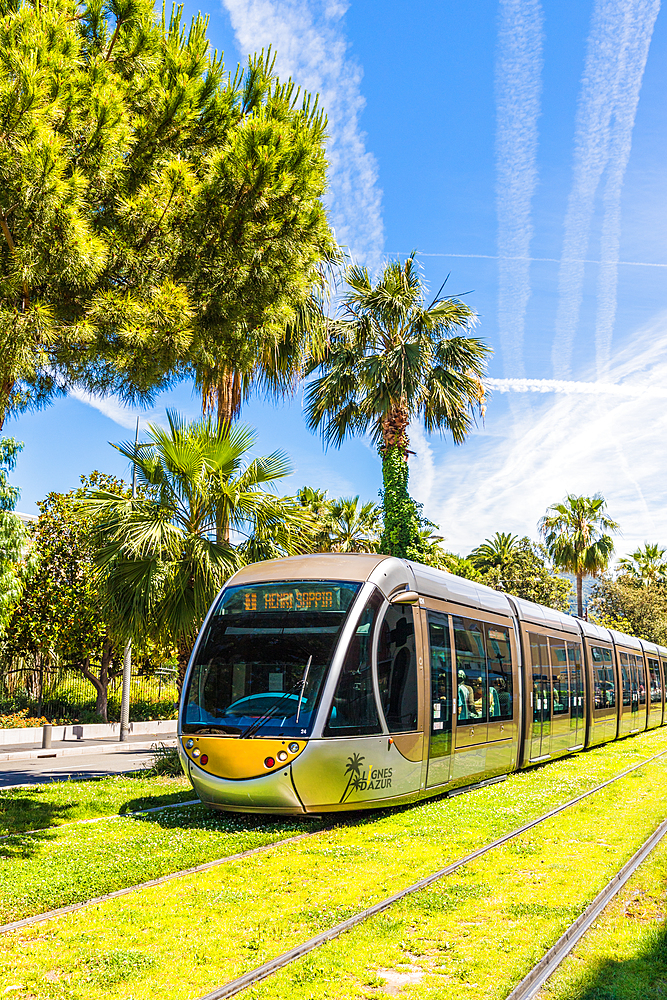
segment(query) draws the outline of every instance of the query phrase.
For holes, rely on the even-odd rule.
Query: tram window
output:
[[[431,677],[431,710],[432,714],[431,731],[430,757],[440,757],[449,753],[451,746],[452,714],[451,715],[452,697],[450,634],[448,616],[433,612],[428,612]]]
[[[513,696],[511,650],[508,628],[486,623],[485,628],[488,671],[489,711],[489,721],[498,721],[513,719]]]
[[[324,731],[326,736],[348,736],[367,735],[382,732],[373,688],[372,667],[372,656],[373,624],[383,600],[376,590],[371,596],[360,618],[354,635],[349,644],[334,695],[328,721]]]
[[[290,581],[290,582],[226,588],[222,593],[198,649],[188,684],[183,728],[186,733],[206,729],[240,736],[256,724],[264,735],[291,737],[307,735],[311,731],[322,689],[348,613],[361,584],[338,581]]]
[[[458,690],[458,717],[460,721],[471,719],[481,722],[488,722],[488,710],[487,671],[483,622],[455,616],[453,620],[454,628]]]
[[[661,682],[659,661],[648,657],[650,692],[650,700],[652,704],[661,702],[662,698],[662,687]]]
[[[612,663],[611,650],[605,647],[590,646],[593,665],[593,677],[594,709],[604,709],[616,707],[616,688]]]
[[[414,731],[417,727],[418,705],[417,672],[414,627],[412,611],[398,606],[388,608],[381,624],[378,645],[378,682],[382,707],[389,732]]]
[[[570,694],[568,682],[568,664],[565,640],[550,638],[549,642],[551,657],[552,683],[553,716],[567,715],[570,707]]]

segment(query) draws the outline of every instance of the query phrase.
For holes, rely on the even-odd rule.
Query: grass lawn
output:
[[[540,1000],[663,1000],[667,994],[667,927],[665,921],[667,913],[667,843],[663,840],[607,908],[602,916],[539,994]]]
[[[391,812],[365,814],[308,840],[125,897],[5,937],[0,958],[0,980],[15,987],[10,996],[49,1000],[113,998],[144,1000],[166,991],[173,998],[195,998],[426,874],[650,754],[667,747],[667,732],[659,731],[555,763],[470,794]],[[636,772],[523,836],[308,956],[245,994],[265,1000],[383,996],[386,982],[406,984],[405,997],[503,997],[667,813],[667,756]],[[206,830],[189,828],[193,843],[205,842]],[[7,862],[20,886],[20,858]],[[188,830],[182,825],[174,841],[188,840]],[[138,822],[130,820],[107,825],[114,830]],[[62,866],[77,848],[71,844],[62,856]],[[106,823],[78,829],[96,830]]]
[[[122,775],[91,781],[69,781],[0,790],[0,835],[44,828],[54,828],[66,822],[134,811],[196,798],[189,782],[184,775],[177,777],[149,777],[137,772],[137,776]]]
[[[191,799],[195,796],[186,778],[123,777],[95,781],[63,783],[9,791],[0,795],[0,816],[5,816],[5,829],[35,829],[33,822],[50,818],[52,825],[33,835],[16,834],[0,841],[0,923],[91,898],[131,885],[317,828],[313,821],[290,822],[263,817],[213,813],[200,804],[173,808],[142,816],[117,817],[138,810]],[[76,824],[73,820],[93,818],[97,822]]]

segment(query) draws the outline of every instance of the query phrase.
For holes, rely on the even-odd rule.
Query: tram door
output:
[[[646,671],[644,656],[635,654],[634,656],[637,679],[638,709],[638,724],[641,731],[645,730],[647,723],[647,713],[648,701]]]
[[[536,633],[528,633],[532,674],[532,686],[531,695],[532,723],[530,731],[530,743],[529,756],[530,760],[537,760],[551,754],[551,680],[547,637]]]
[[[648,687],[649,691],[648,718],[647,728],[653,728],[661,724],[662,716],[662,686],[660,666],[659,661],[655,658],[647,657],[649,682]]]
[[[556,754],[568,749],[571,744],[570,735],[570,703],[571,697],[568,666],[567,645],[565,640],[551,637],[549,643],[551,662],[551,684],[552,706],[551,739],[550,752]]]
[[[568,748],[577,748],[583,745],[585,737],[585,712],[584,683],[582,665],[582,649],[580,644],[568,641],[567,646],[570,677],[570,740]]]
[[[450,777],[452,738],[452,663],[449,618],[447,614],[429,611],[428,615],[431,685],[431,721],[427,778],[427,788],[448,782]]]
[[[638,731],[644,728],[646,723],[645,712],[645,689],[644,693],[644,718],[641,722],[639,680],[636,660],[640,659],[633,653],[620,650],[619,655],[622,695],[621,708],[621,717],[619,729],[619,735],[624,735]]]

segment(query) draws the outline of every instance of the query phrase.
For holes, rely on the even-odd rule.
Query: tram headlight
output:
[[[185,745],[187,749],[191,749],[194,745],[194,741],[193,739],[189,739],[186,743]]]
[[[275,766],[275,759],[272,757],[268,757],[264,760],[264,764],[266,768],[271,768]]]
[[[193,751],[192,755],[196,758],[200,756],[201,751],[198,748],[194,750]]]
[[[287,760],[288,758],[288,753],[284,751],[280,751],[277,755],[277,759],[282,762]]]
[[[297,753],[299,750],[299,744],[295,742],[293,742],[289,744],[288,749],[290,753]]]

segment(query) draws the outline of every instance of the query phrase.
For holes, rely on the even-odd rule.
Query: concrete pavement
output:
[[[87,727],[90,736],[84,730],[77,737],[61,728],[59,734],[65,739],[53,740],[50,748],[41,748],[42,729],[35,729],[33,743],[26,743],[26,731],[15,731],[20,737],[19,742],[0,744],[0,788],[62,780],[84,780],[118,774],[149,766],[152,761],[152,749],[156,743],[172,746],[176,746],[175,723],[156,723],[155,732],[131,732],[126,742],[120,743],[116,730],[110,726]],[[10,737],[9,731],[4,731],[5,738]],[[140,728],[144,730],[148,728],[144,723]]]
[[[121,744],[122,748],[110,752],[106,750],[100,753],[93,748],[86,754],[78,754],[62,758],[38,758],[3,761],[0,765],[0,788],[5,788],[67,780],[82,780],[106,777],[150,766],[153,753],[149,747],[139,748]]]

